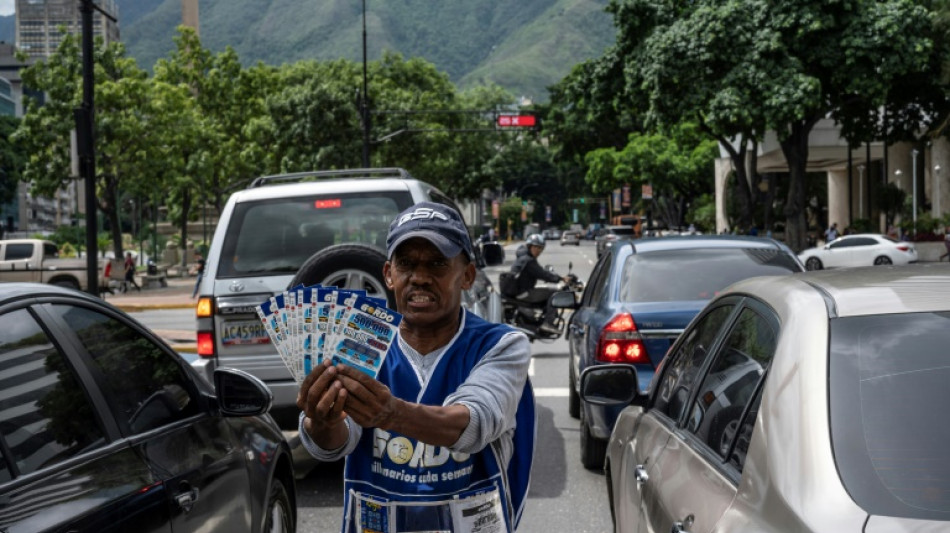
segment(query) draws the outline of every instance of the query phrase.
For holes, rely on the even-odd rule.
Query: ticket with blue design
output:
[[[350,365],[375,378],[398,331],[401,315],[387,307],[384,299],[366,296],[365,291],[317,285],[309,286],[300,285],[279,293],[257,306],[257,313],[284,363],[297,383],[301,383],[314,367],[322,363],[328,356],[335,362]]]

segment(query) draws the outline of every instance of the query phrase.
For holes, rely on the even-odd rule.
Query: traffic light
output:
[[[496,126],[502,128],[533,128],[537,126],[537,118],[533,115],[528,115],[523,114],[519,115],[499,115],[496,120]]]

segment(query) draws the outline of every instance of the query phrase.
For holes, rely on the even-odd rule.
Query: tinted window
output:
[[[81,307],[53,306],[76,334],[92,357],[95,366],[101,373],[113,412],[120,424],[125,424],[132,432],[140,432],[182,419],[197,412],[197,404],[193,397],[194,392],[178,361],[155,344],[122,322],[103,314]]]
[[[726,287],[737,281],[756,276],[787,274],[791,272],[799,272],[801,268],[792,256],[776,249],[742,248],[711,248],[707,249],[690,249],[644,252],[631,255],[626,261],[620,287],[620,300],[627,302],[643,302],[701,300],[711,299]],[[672,272],[676,282],[668,282]]]
[[[6,448],[10,453],[9,460],[20,474],[26,474],[54,463],[65,460],[104,442],[103,432],[91,404],[69,365],[28,311],[22,309],[0,316],[0,380],[0,431]],[[0,475],[0,480],[10,479],[11,474],[5,468]]]
[[[696,434],[697,438],[722,457],[726,458],[741,425],[743,413],[753,397],[760,380],[768,367],[774,354],[776,333],[768,322],[749,308],[742,310],[711,365],[695,399],[687,428]],[[734,465],[741,470],[747,447],[747,439],[743,448],[732,455]],[[750,423],[746,429],[751,435],[751,425],[755,419],[747,417]]]
[[[237,204],[227,232],[219,264],[218,277],[257,275],[264,273],[293,274],[311,255],[328,246],[348,242],[374,245],[384,250],[389,225],[396,215],[413,203],[407,192],[297,197]]]
[[[829,362],[831,429],[835,458],[843,483],[854,500],[869,513],[920,519],[945,520],[950,516],[950,428],[945,411],[950,403],[950,369],[947,340],[950,329],[950,313],[918,313],[840,318],[831,321]]]
[[[667,356],[668,362],[656,387],[657,393],[654,405],[654,410],[664,413],[672,419],[677,421],[685,410],[690,394],[698,379],[705,360],[711,349],[717,335],[734,308],[732,305],[723,305],[712,310],[705,315],[688,331],[674,353]]]
[[[635,233],[633,227],[620,227],[611,229],[611,233],[621,237],[626,237],[633,236]]]
[[[43,243],[44,256],[48,258],[59,258],[59,253],[58,249],[56,245],[52,243]]]
[[[596,265],[592,273],[590,282],[585,289],[582,299],[582,306],[589,307],[595,305],[596,302],[600,301],[601,296],[606,288],[606,285],[609,278],[610,264],[611,255],[605,255]]]
[[[30,243],[8,243],[5,248],[4,260],[19,260],[32,258],[34,245]]]

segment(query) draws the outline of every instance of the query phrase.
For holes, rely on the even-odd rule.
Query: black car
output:
[[[0,531],[182,532],[187,531],[246,532],[295,531],[296,501],[293,467],[289,446],[268,413],[272,395],[258,379],[234,369],[218,369],[212,387],[154,334],[122,312],[90,295],[49,285],[9,283],[0,287]]]

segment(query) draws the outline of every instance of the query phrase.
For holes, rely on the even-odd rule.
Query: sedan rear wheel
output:
[[[576,389],[577,385],[575,376],[574,375],[573,364],[569,364],[569,415],[573,418],[579,418],[580,414],[580,399]]]
[[[597,439],[591,434],[590,430],[582,411],[580,426],[580,452],[582,465],[588,469],[603,469],[606,455],[606,450],[607,442]]]
[[[262,531],[266,533],[293,533],[295,530],[294,520],[292,516],[292,508],[286,488],[280,479],[273,479],[270,493],[267,505],[264,525]]]
[[[876,265],[891,265],[892,261],[889,257],[885,256],[880,256],[876,258],[875,259],[873,264]]]
[[[812,271],[815,270],[821,270],[823,267],[821,260],[816,257],[811,257],[807,259],[805,264],[806,270]]]

